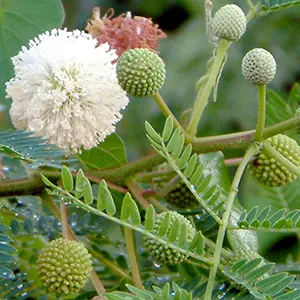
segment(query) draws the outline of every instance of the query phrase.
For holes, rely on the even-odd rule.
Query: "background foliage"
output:
[[[167,66],[167,79],[161,93],[176,115],[190,107],[195,96],[195,82],[205,72],[207,60],[211,54],[212,48],[206,36],[203,5],[202,1],[186,0],[130,0],[126,1],[68,0],[59,1],[35,0],[1,0],[0,6],[0,129],[12,128],[8,114],[10,99],[5,99],[4,84],[12,75],[12,66],[9,58],[17,53],[21,45],[26,45],[29,39],[46,30],[63,25],[71,29],[84,28],[94,6],[100,6],[103,15],[111,6],[115,9],[115,15],[128,11],[136,15],[151,17],[167,32],[168,38],[161,43],[160,54]],[[247,33],[229,52],[228,60],[219,87],[218,101],[207,108],[199,130],[201,136],[252,129],[255,125],[257,109],[254,88],[241,78],[240,63],[244,54],[254,46],[268,49],[277,60],[278,73],[270,86],[281,98],[269,91],[269,101],[275,104],[268,107],[268,126],[293,115],[299,103],[299,85],[294,88],[292,98],[288,99],[292,84],[300,79],[299,67],[300,63],[299,51],[300,7],[296,6],[276,12],[276,1],[263,1],[267,7],[272,7],[274,11],[249,23]],[[35,289],[30,287],[32,280],[38,281],[34,264],[38,250],[45,245],[44,237],[55,238],[60,226],[54,218],[43,214],[47,210],[36,196],[7,199],[6,205],[12,208],[12,213],[3,216],[3,223],[10,225],[16,241],[12,248],[0,249],[1,253],[0,260],[14,265],[13,259],[9,260],[16,248],[20,250],[22,271],[27,270],[27,280],[28,290],[35,294]],[[123,139],[126,151],[122,142],[115,134],[109,138],[108,147],[115,149],[104,162],[90,159],[106,152],[105,143],[87,154],[83,152],[79,160],[88,170],[117,166],[131,160],[152,152],[151,148],[146,138],[143,124],[146,119],[161,133],[164,122],[164,118],[152,99],[141,99],[133,98],[124,114],[124,118],[118,126],[118,133]],[[70,213],[70,223],[76,234],[86,238],[93,237],[92,246],[100,259],[104,259],[128,271],[120,227],[111,228],[111,223],[107,220],[102,221],[99,227],[99,220],[73,206]],[[284,188],[269,189],[263,188],[246,174],[242,182],[240,200],[248,210],[257,205],[262,208],[270,204],[272,212],[282,208],[293,209],[299,208],[299,180]],[[296,234],[260,234],[260,253],[271,261],[284,263],[290,254],[299,262],[299,248]],[[23,176],[22,165],[7,156],[3,156],[4,175],[12,179]],[[113,289],[124,284],[108,271],[107,267],[99,264],[95,267],[103,275],[102,280]],[[178,268],[170,269],[163,267],[160,276],[154,280],[158,285],[171,279],[177,277]],[[183,265],[179,272],[190,279],[190,285],[194,284],[193,277],[199,282],[199,270],[190,270],[188,266]],[[24,273],[20,273],[15,282],[5,291],[0,290],[6,296],[23,282]],[[8,228],[0,222],[0,233],[1,241],[9,242]],[[147,265],[146,256],[140,248],[142,263],[150,270],[156,267]],[[225,158],[238,156],[240,151],[225,151]],[[114,192],[117,207],[121,205],[122,193]],[[246,9],[246,0],[231,1]],[[145,282],[151,277],[151,270],[142,274]],[[221,0],[215,4],[215,10],[229,1]],[[278,110],[271,112],[274,105],[278,105]],[[277,111],[283,111],[287,113],[281,116]],[[223,292],[226,287],[222,286],[219,290]],[[294,132],[293,137],[300,139]],[[32,268],[28,269],[28,261]],[[32,237],[29,243],[28,236]]]

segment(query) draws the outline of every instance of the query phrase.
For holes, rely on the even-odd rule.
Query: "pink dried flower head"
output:
[[[151,19],[138,16],[132,17],[130,12],[113,18],[114,11],[111,9],[105,14],[103,18],[100,17],[100,8],[96,7],[93,11],[92,19],[89,20],[86,29],[92,36],[98,40],[98,45],[102,44],[107,42],[113,50],[114,48],[119,56],[128,49],[135,48],[146,48],[158,52],[157,50],[160,40],[166,37],[166,35],[162,30],[158,28],[158,25],[154,24]]]

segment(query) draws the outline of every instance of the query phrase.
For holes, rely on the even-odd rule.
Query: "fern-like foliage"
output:
[[[41,137],[33,136],[33,132],[30,132],[19,130],[13,132],[11,131],[4,132],[0,132],[0,152],[4,153],[16,159],[24,161],[28,163],[27,168],[33,169],[38,168],[42,166],[47,166],[57,168],[62,168],[62,162],[70,162],[75,160],[62,160],[62,158],[65,154],[62,150],[58,149],[55,145],[51,144],[46,144],[47,140]]]
[[[223,272],[226,275],[236,282],[236,283],[245,288],[257,299],[274,299],[279,300],[297,299],[300,295],[300,290],[294,290],[288,287],[294,280],[296,276],[291,276],[284,272],[274,274],[270,274],[275,264],[271,263],[265,263],[262,258],[257,258],[252,260],[246,259],[240,260],[234,264],[229,268],[225,268]]]
[[[261,211],[259,211],[257,206],[254,206],[248,213],[245,209],[241,215],[237,223],[238,226],[234,227],[231,225],[227,228],[230,229],[236,228],[243,229],[260,230],[264,231],[273,232],[300,232],[300,210],[296,209],[297,210],[287,211],[286,209],[282,209],[272,214],[270,205],[266,207]]]
[[[192,144],[185,145],[185,139],[183,134],[179,128],[175,129],[172,118],[168,117],[165,123],[162,135],[158,134],[148,122],[146,122],[146,126],[147,136],[153,148],[167,160],[169,164],[180,177],[190,190],[202,207],[220,224],[221,220],[219,216],[224,210],[224,205],[226,198],[224,190],[217,185],[211,183],[212,176],[204,176],[204,166],[199,161],[197,153],[192,154]]]
[[[29,281],[26,280],[27,274],[22,273],[18,273],[20,274],[16,274],[15,278],[11,280],[7,279],[0,282],[0,299],[5,300],[19,300],[31,298],[31,297],[34,298],[38,292],[38,289],[33,287],[35,285],[34,284],[33,280]]]
[[[166,283],[162,289],[156,286],[151,286],[154,292],[146,290],[142,290],[130,285],[126,285],[128,289],[131,293],[119,292],[106,293],[105,296],[110,300],[125,300],[123,299],[132,300],[170,300],[175,299],[188,300],[192,300],[192,294],[179,287],[176,283],[172,282],[172,288],[170,288],[170,284]]]
[[[284,99],[274,91],[270,90],[268,92],[268,100],[266,104],[267,115],[266,116],[266,125],[269,126],[274,125],[278,123],[289,119],[294,117],[299,114],[297,110],[300,104],[300,84],[296,82],[293,86],[288,99]],[[299,142],[300,140],[296,130],[289,130],[286,134]]]
[[[23,273],[15,273],[16,265],[16,259],[15,255],[17,250],[9,244],[13,241],[8,234],[10,227],[3,224],[0,218],[0,299],[6,300],[13,299],[25,299],[34,295],[37,290],[32,287],[32,281],[27,281],[26,279],[27,275]]]
[[[103,217],[116,223],[134,230],[160,242],[160,243],[188,256],[192,257],[196,259],[210,264],[211,262],[203,257],[205,244],[203,236],[201,232],[197,233],[191,243],[187,243],[187,231],[185,226],[175,231],[170,229],[170,223],[162,221],[159,230],[160,234],[159,237],[152,233],[155,223],[155,211],[151,204],[147,209],[145,215],[145,221],[143,226],[141,222],[141,216],[137,205],[128,192],[123,199],[121,209],[120,218],[115,217],[117,210],[114,200],[104,180],[101,183],[98,192],[96,203],[96,207],[93,207],[94,197],[91,185],[89,181],[84,175],[83,171],[79,170],[76,179],[75,186],[71,172],[65,167],[62,168],[62,178],[63,188],[55,185],[49,181],[46,177],[42,176],[45,185],[49,187],[48,193],[52,195],[60,195],[77,206],[93,214]]]
[[[16,249],[10,245],[8,244],[12,242],[12,238],[8,235],[9,227],[2,223],[2,219],[0,217],[0,287],[3,282],[3,280],[11,280],[15,278],[13,271],[16,259],[15,260],[14,254],[16,253]]]
[[[300,3],[300,1],[298,0],[260,0],[261,5],[264,10],[277,10],[284,9],[288,7],[294,6],[298,6]]]

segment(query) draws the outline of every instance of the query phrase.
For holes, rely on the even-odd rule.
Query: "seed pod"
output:
[[[89,278],[92,270],[92,265],[91,256],[86,249],[81,243],[61,238],[54,240],[43,249],[40,254],[37,261],[39,278],[45,287],[51,292],[58,294],[68,294],[75,293],[81,290]]]
[[[117,63],[117,76],[120,86],[129,94],[133,96],[139,97],[143,97],[155,94],[160,90],[164,82],[166,75],[165,65],[160,57],[155,53],[147,49],[139,48],[131,49],[123,53],[120,57]]]
[[[188,188],[183,182],[180,182],[167,194],[166,199],[167,203],[168,203],[177,207],[185,209],[188,208],[192,208],[199,207],[199,203],[197,200]]]
[[[231,41],[236,41],[240,39],[243,35],[246,29],[246,19],[245,15],[239,6],[233,4],[229,4],[222,7],[217,11],[212,20],[211,27],[213,34],[218,37]]]
[[[276,72],[276,62],[274,58],[271,53],[264,49],[260,48],[255,48],[248,52],[244,57],[242,61],[242,73],[245,78],[252,83],[258,85],[266,85],[274,79]]]
[[[272,187],[276,187],[283,186],[291,182],[298,177],[290,171],[284,166],[273,158],[272,158],[265,153],[264,150],[261,150],[254,160],[250,167],[250,171],[253,177],[265,185]],[[267,140],[274,148],[286,158],[294,164],[300,168],[300,148],[295,140],[292,139],[287,136],[280,134],[272,137]]]
[[[186,255],[177,251],[177,250],[170,247],[155,239],[146,236],[144,245],[149,251],[150,255],[154,257],[158,262],[167,264],[171,265],[180,263],[188,257]],[[194,237],[196,233],[195,229],[190,221],[181,215],[176,212],[170,211],[168,212],[163,212],[156,216],[154,229],[152,231],[153,235],[157,235],[160,230],[160,227],[167,213],[171,214],[169,220],[168,228],[165,235],[167,236],[171,230],[172,226],[175,222],[179,222],[179,228],[182,228],[185,223],[187,231],[185,242],[190,243]]]

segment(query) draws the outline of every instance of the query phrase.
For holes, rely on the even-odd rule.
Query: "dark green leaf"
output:
[[[6,253],[7,252],[1,252],[0,250],[0,263],[3,264],[7,264],[12,263],[16,261],[15,257],[13,257],[13,256]]]
[[[276,264],[272,263],[268,263],[270,264],[266,264],[252,271],[245,276],[245,280],[249,281],[253,281],[259,278],[270,271],[274,266]]]
[[[0,252],[11,253],[13,253],[17,252],[16,248],[13,247],[8,244],[4,243],[0,243]]]
[[[14,273],[10,270],[7,268],[3,266],[0,266],[0,282],[1,280],[1,279],[10,280],[14,279],[15,277]]]
[[[23,225],[24,227],[24,231],[28,233],[29,234],[30,234],[34,232],[34,228],[32,220],[28,218],[28,219],[25,220]]]
[[[7,81],[12,77],[13,73],[11,57],[15,55],[21,50],[21,46],[28,44],[29,40],[37,36],[37,35],[53,28],[60,28],[64,17],[63,6],[59,0],[21,0],[0,1],[0,4],[0,74],[0,98],[5,99],[5,82]]]
[[[10,225],[12,233],[15,235],[19,233],[20,231],[20,224],[18,220],[14,218],[13,218]]]
[[[119,167],[127,163],[126,151],[122,139],[116,134],[111,134],[110,136],[106,137],[105,141],[101,143],[96,147],[89,150],[83,150],[81,154],[78,157],[82,164],[89,170],[96,170]]]
[[[0,234],[0,243],[8,243],[13,241],[8,235]]]

